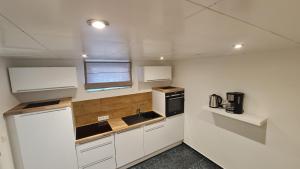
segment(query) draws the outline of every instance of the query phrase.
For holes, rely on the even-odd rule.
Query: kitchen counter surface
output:
[[[95,135],[93,136],[88,137],[77,140],[76,139],[76,144],[82,144],[96,140],[110,135],[116,133],[124,132],[125,131],[136,128],[146,125],[152,124],[157,122],[165,120],[165,117],[159,117],[157,118],[143,122],[128,126],[121,118],[112,119],[108,120],[108,122],[110,125],[112,129],[112,131]]]
[[[71,98],[60,98],[62,99],[56,99],[61,101],[58,104],[45,106],[32,108],[28,108],[24,109],[29,103],[20,103],[22,104],[20,104],[8,111],[3,114],[4,116],[4,117],[12,115],[16,115],[30,113],[34,112],[43,111],[54,109],[57,109],[67,107],[72,107],[72,105]],[[35,103],[33,102],[29,102],[31,103]],[[47,101],[46,99],[45,101]],[[41,102],[40,100],[39,102]]]
[[[169,93],[173,92],[184,91],[184,88],[176,87],[171,88],[167,89],[164,89],[164,87],[155,87],[151,89],[165,93]]]

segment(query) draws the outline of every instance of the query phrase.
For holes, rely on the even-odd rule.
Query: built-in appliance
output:
[[[103,122],[95,123],[79,127],[76,128],[76,140],[84,138],[95,135],[112,131],[112,129],[108,122],[106,121]]]
[[[226,106],[226,112],[232,113],[235,114],[242,114],[244,112],[243,107],[244,93],[236,92],[230,92],[226,93],[228,104]]]
[[[33,108],[47,106],[59,104],[60,100],[53,100],[49,101],[37,102],[27,104],[24,108],[25,109],[29,108]]]
[[[184,91],[178,91],[176,92],[166,93],[166,117],[172,116],[178,114],[184,113]]]
[[[184,113],[184,89],[182,88],[181,88],[169,86],[165,87],[153,88],[152,94],[153,110],[154,111],[161,114],[162,115],[168,117]]]
[[[209,103],[209,107],[214,108],[221,108],[222,106],[222,100],[223,100],[221,96],[214,94],[212,95],[210,95]]]
[[[170,86],[164,86],[166,87],[161,87],[159,88],[163,90],[170,89],[176,89],[176,87]]]

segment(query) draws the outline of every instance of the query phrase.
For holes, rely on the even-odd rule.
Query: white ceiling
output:
[[[109,59],[126,59],[130,57],[134,59],[157,59],[161,56],[172,59],[200,56],[220,56],[235,53],[244,53],[295,48],[300,48],[300,9],[300,0],[199,0],[49,0],[0,0],[0,56],[7,57],[32,58],[80,58],[82,53],[87,53],[90,58]],[[87,25],[85,21],[92,18],[108,20],[111,24],[106,30],[95,30]],[[236,43],[245,43],[245,48],[239,51],[233,51],[232,46]]]

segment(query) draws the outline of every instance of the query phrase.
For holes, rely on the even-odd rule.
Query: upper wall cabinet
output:
[[[147,82],[160,81],[172,80],[172,67],[170,66],[146,66],[139,68],[138,75],[139,73],[139,81]]]
[[[76,67],[15,67],[13,68],[9,68],[9,73],[12,91],[14,93],[28,92],[62,89],[77,88],[78,84],[77,79]]]

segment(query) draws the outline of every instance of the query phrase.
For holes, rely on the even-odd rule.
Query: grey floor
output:
[[[223,169],[211,161],[201,154],[197,152],[185,144],[182,144],[178,146],[169,150],[149,159],[130,168],[131,169]]]

